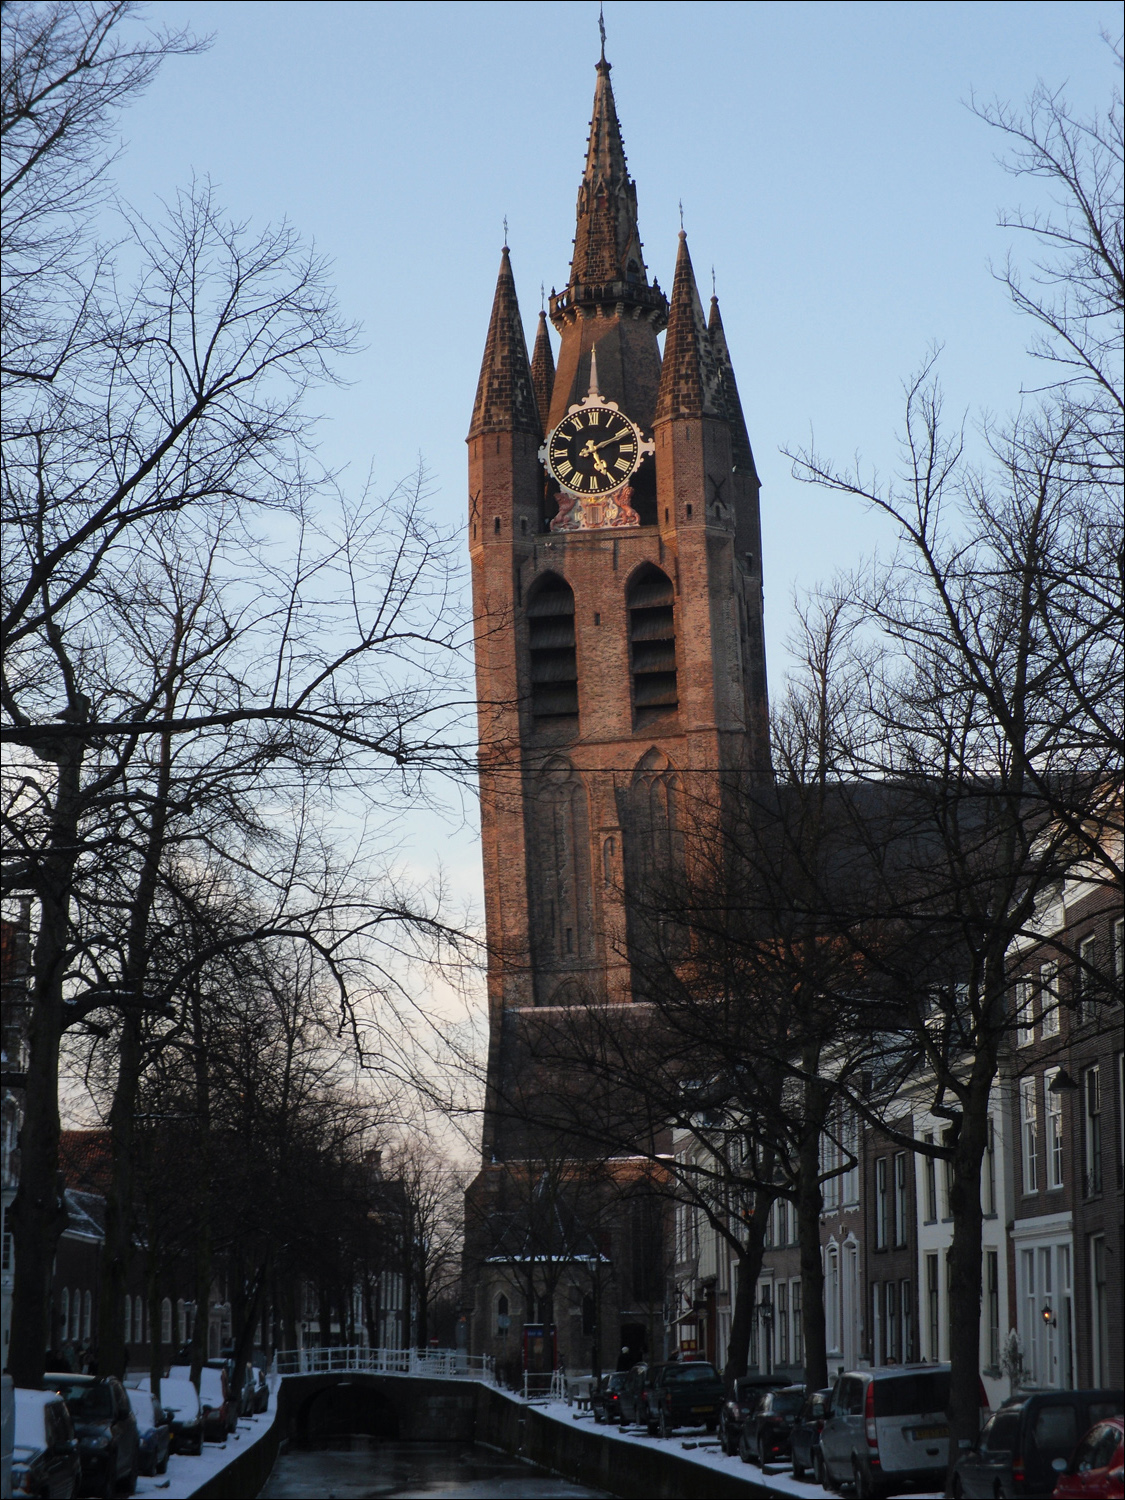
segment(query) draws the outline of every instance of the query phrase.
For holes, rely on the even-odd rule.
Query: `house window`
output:
[[[924,1158],[925,1219],[927,1223],[937,1222],[937,1212],[936,1158],[931,1154],[926,1154]],[[923,1143],[931,1148],[934,1144],[934,1132],[928,1132],[923,1135]]]
[[[887,1161],[885,1157],[876,1158],[875,1167],[876,1213],[875,1237],[877,1250],[884,1250],[889,1246],[889,1214],[890,1210],[887,1175]]]
[[[1109,1318],[1105,1236],[1100,1234],[1089,1236],[1089,1257],[1091,1296],[1090,1300],[1092,1380],[1093,1387],[1107,1387],[1109,1382]]]
[[[999,1253],[994,1250],[986,1250],[985,1255],[985,1274],[988,1350],[988,1365],[989,1369],[998,1371],[1000,1358],[1000,1306],[999,1283]]]
[[[132,1341],[132,1299],[127,1295],[124,1300],[124,1307],[123,1311],[124,1321],[124,1340],[127,1347]]]
[[[908,1278],[900,1282],[899,1302],[902,1331],[902,1349],[904,1362],[912,1361],[913,1357],[913,1314],[912,1283]]]
[[[937,1362],[940,1358],[940,1285],[939,1256],[935,1253],[930,1253],[925,1256],[928,1348],[930,1362]]]
[[[1046,1161],[1048,1190],[1057,1190],[1063,1188],[1064,1160],[1063,1098],[1061,1093],[1052,1090],[1052,1085],[1058,1076],[1059,1069],[1053,1069],[1044,1075],[1046,1107]]]
[[[1102,1192],[1102,1145],[1100,1067],[1095,1065],[1085,1070],[1083,1077],[1085,1194],[1089,1196]]]
[[[909,1184],[907,1156],[905,1152],[899,1152],[894,1159],[895,1207],[894,1214],[895,1245],[901,1247],[907,1244],[909,1218],[909,1202],[908,1198]]]
[[[1032,1077],[1021,1080],[1019,1089],[1020,1105],[1023,1180],[1023,1191],[1025,1195],[1038,1192],[1038,1130],[1037,1079]]]
[[[136,1296],[134,1306],[134,1339],[137,1344],[142,1343],[144,1338],[144,1315],[142,1297]]]
[[[170,1345],[172,1340],[172,1304],[170,1298],[165,1297],[161,1304],[161,1344]]]
[[[72,1295],[71,1308],[71,1327],[70,1336],[72,1341],[76,1342],[80,1339],[82,1300],[82,1295],[79,1288],[75,1288]]]
[[[825,1283],[826,1342],[829,1352],[840,1352],[840,1285],[839,1252],[837,1246],[830,1246],[827,1253],[827,1271]]]
[[[776,1289],[776,1308],[775,1319],[778,1332],[778,1360],[781,1365],[788,1365],[790,1353],[788,1296],[788,1285],[784,1282],[779,1282]]]
[[[1031,982],[1025,978],[1015,983],[1015,1038],[1017,1047],[1023,1047],[1031,1044],[1035,1037],[1033,992]]]
[[[83,1305],[83,1339],[87,1344],[92,1338],[92,1293],[88,1289],[84,1294]]]
[[[989,1114],[987,1125],[982,1202],[983,1213],[994,1218],[997,1212],[996,1147],[994,1118]]]
[[[630,652],[634,708],[638,718],[648,719],[675,709],[678,703],[674,616],[674,592],[672,582],[665,573],[650,564],[644,564],[630,579],[627,596]]]
[[[1113,971],[1114,977],[1119,983],[1125,979],[1125,919],[1118,918],[1113,923]],[[1118,990],[1118,999],[1120,999],[1120,990]]]
[[[1059,1035],[1060,1025],[1058,985],[1058,964],[1053,962],[1040,967],[1040,1011],[1041,1033],[1042,1037],[1051,1037]]]
[[[187,1324],[185,1304],[183,1299],[177,1299],[177,1317],[178,1339],[179,1344],[182,1345],[187,1341]]]
[[[548,573],[537,580],[529,596],[527,610],[532,712],[536,719],[574,718],[578,713],[578,693],[574,595],[568,584],[558,574]]]
[[[859,1201],[860,1174],[858,1162],[859,1152],[859,1119],[851,1110],[844,1110],[842,1114],[841,1127],[841,1145],[844,1155],[843,1159],[850,1162],[842,1177],[842,1204],[846,1206],[856,1205]]]
[[[898,1362],[902,1358],[898,1342],[899,1334],[899,1326],[897,1302],[897,1288],[895,1282],[889,1281],[885,1284],[885,1330],[886,1360]]]
[[[1075,972],[1075,1020],[1080,1024],[1090,1018],[1090,1004],[1094,996],[1097,975],[1096,940],[1092,935],[1079,942],[1077,950],[1077,962]]]
[[[791,1346],[793,1364],[798,1365],[803,1364],[803,1336],[802,1319],[801,1284],[800,1280],[793,1280],[790,1285]]]
[[[66,1344],[69,1336],[70,1316],[70,1290],[64,1287],[60,1295],[60,1310],[59,1314],[60,1324],[60,1343]]]
[[[882,1312],[884,1288],[882,1283],[874,1281],[871,1285],[872,1299],[872,1361],[875,1366],[881,1366],[885,1361],[883,1338]]]

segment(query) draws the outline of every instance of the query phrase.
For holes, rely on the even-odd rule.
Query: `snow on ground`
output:
[[[654,1446],[706,1467],[741,1473],[748,1479],[766,1484],[777,1493],[812,1500],[826,1500],[826,1491],[813,1482],[795,1479],[787,1466],[768,1464],[764,1471],[756,1465],[745,1465],[738,1456],[731,1457],[723,1453],[715,1437],[708,1437],[704,1430],[679,1429],[675,1436],[667,1440],[649,1437],[643,1427],[635,1426],[599,1425],[594,1430],[611,1440]],[[546,1415],[561,1422],[587,1421],[593,1426],[592,1416],[586,1412],[578,1415],[562,1401],[554,1401],[540,1406]],[[918,1495],[915,1500],[939,1500],[940,1491],[931,1495]]]
[[[205,1483],[221,1471],[245,1450],[266,1434],[276,1417],[279,1379],[272,1376],[269,1408],[266,1413],[239,1420],[237,1431],[223,1444],[205,1443],[200,1456],[172,1454],[167,1471],[163,1476],[140,1476],[135,1493],[139,1500],[188,1500]]]

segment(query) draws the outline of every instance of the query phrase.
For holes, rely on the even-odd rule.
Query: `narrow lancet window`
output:
[[[527,604],[531,677],[531,703],[533,715],[537,720],[576,717],[578,713],[578,694],[574,615],[575,609],[572,590],[561,577],[553,573],[544,575],[536,584]]]
[[[636,572],[630,582],[627,595],[634,710],[641,720],[676,709],[678,700],[674,621],[674,600],[672,583],[664,572],[647,564]]]

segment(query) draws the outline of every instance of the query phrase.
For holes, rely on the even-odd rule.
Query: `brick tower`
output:
[[[504,1077],[513,1066],[521,1011],[587,1002],[626,1004],[638,998],[631,963],[630,895],[675,847],[685,822],[722,773],[769,774],[758,479],[716,299],[706,320],[682,230],[670,300],[647,274],[638,230],[636,189],[628,172],[605,53],[597,77],[569,282],[548,303],[560,344],[556,369],[544,313],[529,362],[507,246],[503,252],[469,435],[469,533],[475,614],[490,1028],[489,1084],[483,1145],[486,1165],[529,1157],[525,1133],[503,1113]],[[657,336],[667,329],[663,360]]]

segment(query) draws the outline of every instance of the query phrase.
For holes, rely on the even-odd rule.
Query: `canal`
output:
[[[530,1464],[475,1443],[404,1443],[359,1436],[333,1439],[328,1445],[314,1448],[294,1448],[279,1457],[260,1500],[279,1500],[283,1497],[298,1497],[302,1500],[351,1500],[355,1497],[425,1497],[429,1500],[452,1500],[456,1497],[470,1497],[474,1500],[521,1500],[525,1497],[577,1500],[581,1497],[603,1497],[605,1493],[577,1485]]]

